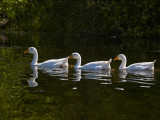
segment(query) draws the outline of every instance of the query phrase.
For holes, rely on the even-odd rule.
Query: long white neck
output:
[[[74,68],[78,68],[81,67],[81,58],[80,56],[77,60],[77,62]]]
[[[120,70],[122,70],[126,69],[127,58],[126,60],[125,56],[122,60],[121,65],[119,67]]]
[[[33,55],[33,59],[31,63],[32,66],[36,65],[38,61],[38,52],[36,51]]]

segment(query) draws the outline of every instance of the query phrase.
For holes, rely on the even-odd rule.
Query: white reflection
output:
[[[126,70],[119,70],[119,78],[125,79],[126,78],[128,73],[127,72]]]
[[[81,69],[75,69],[75,73],[73,75],[74,78],[73,79],[72,81],[80,81],[81,79]],[[74,77],[74,76],[75,76],[76,77]]]
[[[123,88],[121,88],[115,87],[116,90],[121,90],[121,91],[125,89]]]
[[[52,69],[46,68],[39,68],[42,72],[48,74],[50,76],[59,76],[60,78],[60,80],[68,80],[68,68],[50,68]]]
[[[119,70],[119,78],[121,78],[125,79],[129,73],[129,75],[131,75],[145,77],[154,77],[154,71],[129,71],[123,70]]]
[[[81,69],[75,69],[73,75],[72,73],[70,78],[72,78],[72,81],[77,82],[79,82],[81,79]],[[75,87],[72,88],[73,90],[77,90],[78,89],[76,85]]]
[[[38,78],[38,70],[37,72],[38,68],[37,66],[34,66],[32,67],[31,68],[33,72],[32,77],[29,77],[31,78],[27,80],[29,87],[35,87],[39,84],[34,80],[37,78]]]
[[[84,79],[92,79],[99,80],[108,81],[108,79],[106,79],[111,77],[111,70],[82,70],[83,72]]]
[[[154,82],[154,71],[132,71],[120,70],[119,73],[119,78],[123,79],[119,82],[129,82],[141,84],[140,88],[141,87],[149,88],[151,84],[152,85],[156,84]]]
[[[127,71],[128,73],[133,75],[145,77],[154,77],[154,71]]]

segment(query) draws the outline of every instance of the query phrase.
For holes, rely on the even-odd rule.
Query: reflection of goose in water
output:
[[[33,70],[32,78],[31,76],[30,79],[27,80],[29,85],[29,87],[36,87],[38,85],[36,81],[35,80],[37,77],[38,79],[38,70],[37,72],[38,68],[37,66],[33,66],[33,67],[30,68]]]
[[[70,77],[73,82],[79,82],[81,79],[81,69],[75,69],[73,74],[70,74]],[[77,86],[76,86],[72,88],[73,90],[77,90]]]
[[[128,73],[136,76],[149,77],[154,77],[154,71],[128,71]]]
[[[99,80],[106,81],[108,82],[104,84],[112,84],[111,83],[111,78],[110,80],[111,74],[111,70],[82,70],[82,73],[83,79],[88,79]],[[105,83],[101,83],[103,84]]]
[[[133,70],[129,71],[123,70],[119,70],[119,78],[124,78],[124,80],[127,76],[128,75],[133,75],[139,77],[137,76],[142,77],[146,77],[144,78],[149,77],[154,77],[154,71],[131,71]]]
[[[74,77],[72,81],[80,81],[81,79],[81,69],[75,69],[75,73],[73,74],[73,78]]]
[[[111,74],[111,70],[87,70],[75,69],[73,74],[71,74],[72,81],[80,81],[82,77],[84,79],[89,79],[100,80],[107,81],[109,77],[110,80]]]
[[[119,72],[119,76],[122,80],[120,81],[122,82],[126,81],[124,82],[130,82],[142,84],[143,85],[139,87],[141,87],[143,86],[144,87],[149,87],[150,85],[154,85],[154,71],[134,71],[130,70],[132,71],[120,70]]]
[[[127,77],[128,73],[126,70],[119,70],[119,78],[125,79]]]
[[[42,72],[48,74],[50,76],[59,76],[60,78],[60,80],[68,80],[68,68],[54,68],[50,69],[46,68],[39,68]]]

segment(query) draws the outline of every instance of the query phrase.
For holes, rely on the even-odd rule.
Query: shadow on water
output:
[[[105,38],[86,38],[72,37],[61,35],[39,34],[4,34],[0,39],[0,104],[0,119],[6,120],[9,119],[41,119],[72,120],[70,119],[79,120],[85,119],[86,120],[102,120],[106,119],[111,120],[157,120],[160,116],[159,108],[160,106],[160,71],[159,69],[160,63],[158,62],[160,58],[159,50],[160,46],[160,42],[152,40],[130,40],[124,45],[122,41]],[[54,58],[61,58],[69,55],[73,52],[79,52],[82,57],[82,65],[88,62],[102,60],[107,60],[111,58],[115,58],[119,53],[123,53],[127,56],[128,62],[127,64],[144,61],[152,61],[156,59],[155,67],[155,71],[145,71],[139,72],[135,71],[129,72],[116,70],[119,66],[120,62],[112,62],[111,65],[114,70],[98,71],[88,70],[90,71],[76,70],[72,68],[66,69],[46,69],[31,67],[30,63],[32,59],[33,55],[24,55],[24,51],[31,46],[35,46],[39,53],[39,62]],[[70,60],[69,64],[75,64],[75,61]]]

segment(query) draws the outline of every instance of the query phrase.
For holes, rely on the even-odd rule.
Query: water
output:
[[[160,81],[159,83],[160,75],[160,51],[159,53],[160,46],[160,42],[155,40],[129,40],[124,44],[123,40],[119,40],[108,38],[91,38],[75,36],[76,37],[69,37],[65,35],[39,34],[33,34],[25,33],[21,34],[9,33],[0,34],[0,102],[0,119],[5,120],[15,119],[18,120],[33,120],[100,120],[158,120],[160,116]],[[88,62],[100,60],[109,60],[110,58],[114,58],[120,53],[124,53],[127,57],[127,65],[135,62],[150,61],[157,60],[155,64],[155,71],[141,72],[132,72],[128,73],[125,71],[120,71],[117,69],[121,61],[113,61],[111,64],[113,70],[97,71],[88,71],[74,70],[73,68],[65,69],[39,69],[35,67],[31,67],[30,64],[33,56],[29,54],[24,54],[24,50],[32,46],[36,47],[39,53],[39,62],[54,58],[62,58],[67,56],[74,52],[79,52],[82,57],[82,65]],[[75,64],[76,60],[69,60],[69,64]]]

